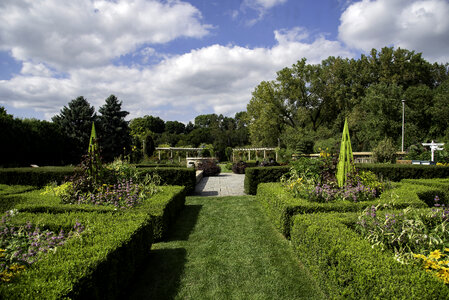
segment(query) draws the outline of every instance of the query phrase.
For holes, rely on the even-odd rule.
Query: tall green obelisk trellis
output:
[[[97,178],[99,174],[102,170],[102,166],[101,161],[99,155],[98,143],[96,133],[94,122],[92,124],[91,134],[90,138],[88,151],[89,159],[89,175],[97,179]]]
[[[340,150],[339,159],[337,167],[337,176],[336,174],[338,185],[339,187],[343,187],[347,179],[348,174],[353,171],[353,156],[347,120],[346,118],[345,121],[342,137]]]

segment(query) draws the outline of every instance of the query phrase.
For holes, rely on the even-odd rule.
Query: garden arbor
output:
[[[235,152],[247,152],[248,156],[248,160],[251,160],[251,152],[253,151],[255,152],[256,160],[258,157],[258,151],[263,151],[263,156],[264,160],[265,160],[267,156],[267,152],[271,152],[275,151],[275,159],[277,162],[278,158],[278,153],[277,148],[271,148],[263,147],[261,148],[236,148],[232,149],[233,153],[233,162],[235,162]]]
[[[182,152],[186,152],[186,159],[187,159],[189,152],[198,152],[204,149],[202,148],[191,148],[173,147],[157,147],[156,149],[158,152],[158,157],[160,161],[161,159],[161,151],[169,151],[170,155],[170,159],[173,159],[173,152],[175,151]],[[181,159],[179,155],[179,160]]]

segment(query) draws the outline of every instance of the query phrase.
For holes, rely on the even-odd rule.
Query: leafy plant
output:
[[[382,163],[394,163],[396,159],[396,158],[395,154],[397,150],[396,149],[391,138],[386,138],[379,142],[378,146],[373,149],[373,156],[375,160],[376,161]]]
[[[430,211],[420,212],[409,207],[398,214],[386,214],[380,217],[377,212],[378,207],[374,206],[367,208],[359,218],[356,229],[374,246],[384,249],[390,249],[394,251],[396,259],[402,262],[406,262],[413,258],[413,253],[423,253],[432,249],[445,247],[449,246],[449,228],[448,224],[449,210],[439,204],[438,195],[435,199],[436,207]]]
[[[199,163],[197,169],[199,170],[203,170],[203,175],[206,176],[215,176],[221,173],[221,169],[220,167],[215,160],[207,160]]]
[[[33,227],[29,221],[26,226],[15,226],[10,223],[11,217],[18,212],[13,210],[5,213],[0,222],[0,282],[8,282],[18,275],[48,252],[55,251],[58,246],[62,246],[68,238],[82,233],[85,228],[81,223],[77,222],[67,235],[62,228],[58,233],[47,230],[41,230],[38,226]]]

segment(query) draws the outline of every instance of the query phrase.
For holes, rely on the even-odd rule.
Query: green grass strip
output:
[[[184,211],[169,233],[165,241],[153,245],[149,260],[140,273],[141,275],[130,290],[129,299],[323,299],[323,294],[296,258],[290,245],[275,229],[263,213],[260,204],[251,196],[240,196],[238,197],[188,197]]]

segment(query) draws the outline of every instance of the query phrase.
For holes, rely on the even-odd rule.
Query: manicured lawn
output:
[[[185,209],[173,227],[167,240],[153,245],[150,257],[130,291],[128,299],[324,299],[321,292],[295,257],[289,243],[277,232],[263,213],[259,205],[252,196],[241,196],[239,197],[188,197]]]

